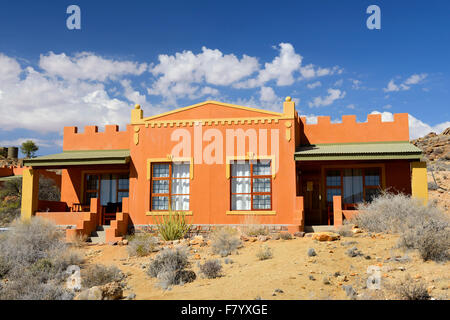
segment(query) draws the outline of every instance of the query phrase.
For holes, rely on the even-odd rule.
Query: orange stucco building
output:
[[[68,237],[81,232],[88,234],[99,225],[110,224],[107,234],[108,241],[118,239],[132,228],[147,228],[154,225],[156,217],[168,214],[169,203],[172,209],[187,215],[189,222],[201,229],[212,225],[243,224],[249,215],[257,218],[258,222],[278,230],[298,231],[309,225],[339,224],[360,201],[367,201],[386,188],[427,199],[426,168],[421,160],[421,151],[409,143],[408,114],[394,114],[394,122],[381,122],[381,115],[369,115],[366,123],[356,123],[356,116],[343,116],[342,123],[331,123],[330,117],[318,117],[317,124],[309,124],[296,111],[294,102],[288,97],[284,103],[282,113],[233,105],[214,101],[208,101],[151,117],[144,117],[139,104],[131,112],[131,122],[120,132],[117,125],[107,125],[102,133],[96,126],[87,126],[82,133],[75,127],[64,127],[63,153],[26,160],[24,164],[30,168],[24,170],[22,214],[23,220],[35,215],[51,219],[60,225],[71,226],[67,231]],[[62,169],[61,202],[41,204],[36,196],[39,171],[49,169]]]

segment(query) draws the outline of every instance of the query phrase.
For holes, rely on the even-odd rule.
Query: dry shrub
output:
[[[139,233],[132,236],[127,240],[129,240],[127,248],[128,254],[131,256],[138,256],[140,257],[148,255],[154,251],[158,244],[158,239],[152,235],[147,233]]]
[[[0,207],[0,226],[6,226],[8,225],[16,219],[20,217],[21,211],[20,207],[20,203],[11,203]]]
[[[180,285],[195,280],[196,276],[194,272],[190,270],[185,270],[190,264],[188,260],[188,249],[185,247],[179,247],[172,249],[164,249],[156,255],[154,259],[152,259],[149,265],[147,273],[152,277],[156,277],[159,281],[160,286],[165,289],[166,289],[173,285]]]
[[[200,271],[205,277],[209,279],[213,279],[221,276],[222,266],[219,260],[215,259],[216,260],[210,260],[206,261],[203,265],[200,265]]]
[[[104,285],[108,283],[115,282],[121,282],[124,278],[124,274],[115,266],[107,266],[96,264],[88,267],[88,268],[81,271],[82,286],[87,289],[95,286],[99,286]]]
[[[39,218],[33,218],[27,222],[15,221],[12,225],[11,230],[1,236],[0,247],[0,278],[6,279],[0,290],[0,299],[34,299],[38,300],[51,299],[72,299],[72,294],[64,289],[64,283],[68,275],[66,271],[69,265],[81,264],[82,260],[79,255],[69,249],[64,240],[64,235],[52,222]]]
[[[259,218],[254,215],[249,215],[245,216],[244,220],[240,229],[243,234],[247,236],[256,237],[260,235],[268,235],[269,231],[267,227],[263,225],[261,225],[258,219]]]
[[[414,228],[406,231],[402,234],[398,244],[401,247],[418,250],[421,257],[424,261],[431,260],[439,262],[444,262],[449,260],[450,256],[449,250],[450,248],[450,232],[449,223],[445,221],[429,219],[431,220],[419,220]]]
[[[428,190],[430,190],[434,191],[439,189],[439,186],[434,182],[428,182]]]
[[[237,231],[233,228],[229,227],[222,227],[215,230],[211,233],[212,242],[211,243],[211,248],[214,254],[218,254],[224,257],[229,255],[236,250],[242,245],[242,241],[241,241]]]
[[[76,234],[71,241],[70,244],[75,247],[80,248],[84,246],[86,244],[88,237],[86,234],[80,233],[82,234]]]
[[[428,300],[431,298],[427,290],[425,283],[420,280],[416,281],[412,279],[410,275],[406,275],[404,279],[397,283],[394,289],[395,292],[401,300]]]
[[[273,252],[271,248],[267,246],[262,246],[258,252],[257,251],[256,257],[260,260],[265,260],[273,258]]]
[[[385,193],[374,199],[372,203],[361,205],[359,209],[364,211],[354,217],[351,221],[368,231],[392,233],[401,235],[398,245],[401,247],[418,249],[421,256],[424,260],[445,261],[449,260],[450,236],[450,218],[447,216],[431,203],[425,206],[421,200],[400,194]]]
[[[39,200],[56,201],[60,201],[61,196],[60,194],[60,190],[57,186],[54,180],[52,179],[41,176],[39,179],[39,192],[38,196]]]
[[[349,223],[344,223],[344,224],[336,228],[336,233],[337,233],[343,237],[353,237],[354,233],[352,231],[352,225],[348,224]]]
[[[280,238],[284,240],[292,240],[293,237],[292,236],[289,232],[281,232],[280,234]]]

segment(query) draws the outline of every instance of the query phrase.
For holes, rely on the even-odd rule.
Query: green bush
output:
[[[155,223],[157,226],[158,233],[161,238],[166,241],[177,240],[184,238],[184,237],[190,229],[191,225],[187,223],[187,220],[185,214],[176,211],[172,211],[169,206],[168,215],[164,216],[155,219]]]

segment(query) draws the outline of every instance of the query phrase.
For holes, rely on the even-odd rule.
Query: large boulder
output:
[[[116,282],[112,282],[101,286],[95,286],[91,288],[85,290],[78,294],[73,300],[117,300],[123,298],[123,290],[120,284]]]
[[[317,232],[312,235],[312,240],[325,241],[333,241],[338,240],[340,239],[340,235],[336,233],[332,232]]]

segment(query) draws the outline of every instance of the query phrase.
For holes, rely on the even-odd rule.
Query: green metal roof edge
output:
[[[377,144],[402,144],[406,143],[411,144],[409,140],[404,140],[406,141],[385,141],[365,142],[356,142],[336,143],[321,143],[311,144],[314,145],[318,146],[337,145],[358,145]],[[299,147],[307,147],[311,145],[309,145],[302,145]]]
[[[422,158],[422,154],[381,154],[368,154],[336,155],[335,154],[329,155],[310,155],[312,154],[306,155],[295,155],[294,158],[296,160],[310,161],[331,160],[387,160],[410,159],[416,159],[420,160]]]
[[[38,167],[45,166],[56,166],[79,165],[108,164],[125,164],[129,162],[130,153],[128,149],[121,149],[119,150],[78,150],[64,151],[61,153],[38,157],[39,158],[24,159],[24,166]],[[99,157],[89,157],[83,158],[83,154],[89,153],[93,153],[95,152],[99,153]],[[78,157],[68,158],[63,157],[64,154],[78,154],[80,155]]]
[[[33,167],[37,167],[62,166],[66,166],[85,165],[116,164],[126,164],[130,161],[127,159],[94,159],[73,161],[71,160],[64,160],[59,160],[51,161],[33,162],[32,164],[28,164],[24,163],[25,165]]]
[[[97,150],[63,150],[62,154],[63,153],[73,153],[84,152],[82,153],[89,152],[114,152],[127,151],[129,152],[131,150],[127,149],[113,149],[101,150],[95,149]]]

